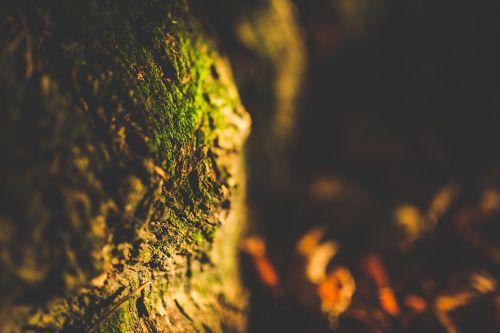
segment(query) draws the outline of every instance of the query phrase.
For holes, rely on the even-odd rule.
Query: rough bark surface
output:
[[[234,69],[236,79],[244,104],[252,115],[253,126],[252,135],[249,141],[249,161],[252,178],[250,190],[258,196],[269,194],[270,198],[288,191],[290,179],[290,148],[294,139],[298,113],[300,108],[301,92],[306,70],[306,51],[304,38],[299,22],[298,14],[292,0],[258,0],[254,1],[234,0],[214,0],[210,2],[198,0],[203,9],[203,13],[210,17],[222,47],[229,56]]]
[[[197,22],[185,1],[54,0],[50,1],[5,1],[0,7],[1,52],[0,57],[0,174],[0,294],[0,318],[4,332],[137,332],[240,331],[244,329],[246,297],[239,281],[237,262],[237,241],[245,220],[244,198],[245,180],[242,164],[242,146],[249,130],[249,117],[241,104],[227,63]]]

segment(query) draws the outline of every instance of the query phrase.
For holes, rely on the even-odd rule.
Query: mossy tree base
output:
[[[29,1],[7,1],[0,6],[0,29],[7,32],[1,39],[0,69],[1,113],[0,243],[1,285],[0,314],[4,331],[131,332],[242,331],[245,324],[245,293],[239,282],[237,262],[237,241],[245,220],[244,200],[245,178],[242,166],[242,147],[249,130],[249,117],[240,102],[228,65],[194,19],[185,1],[54,1],[36,3]]]

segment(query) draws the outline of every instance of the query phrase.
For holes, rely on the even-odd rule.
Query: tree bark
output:
[[[258,0],[249,2],[244,0],[214,0],[210,2],[197,0],[217,32],[218,40],[224,52],[228,54],[234,69],[236,81],[244,104],[252,115],[252,135],[249,141],[249,161],[252,177],[250,192],[259,198],[267,195],[265,201],[289,192],[291,179],[290,170],[290,149],[294,141],[297,120],[301,106],[301,90],[306,70],[306,48],[296,9],[291,0]]]
[[[249,130],[249,117],[239,99],[228,63],[193,15],[185,0],[163,1],[59,0],[35,1],[4,1],[0,7],[1,50],[0,57],[0,153],[0,295],[0,320],[4,332],[136,332],[243,331],[245,326],[246,293],[239,280],[237,253],[238,238],[245,223],[245,180],[242,147]]]

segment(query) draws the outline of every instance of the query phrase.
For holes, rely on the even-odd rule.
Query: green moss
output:
[[[192,244],[203,244],[200,236],[212,233],[213,226],[203,223],[221,199],[220,179],[214,178],[214,160],[206,153],[214,143],[216,135],[213,130],[227,127],[227,121],[221,110],[225,107],[233,107],[239,104],[238,97],[229,97],[227,82],[221,82],[218,77],[216,61],[218,57],[213,44],[200,33],[200,27],[189,18],[185,1],[150,1],[143,3],[129,0],[118,3],[111,1],[94,1],[84,2],[72,0],[61,3],[62,15],[78,22],[79,39],[88,42],[75,44],[69,37],[63,44],[64,52],[72,65],[76,66],[81,78],[79,92],[90,106],[105,108],[102,114],[94,116],[97,123],[111,124],[111,149],[128,160],[142,159],[146,156],[152,158],[154,165],[164,170],[167,178],[162,191],[166,198],[157,198],[173,211],[174,215],[166,222],[168,226],[153,229],[159,234],[194,232],[192,236],[182,237],[172,248],[181,249]]]
[[[108,333],[112,333],[135,332],[140,331],[140,328],[136,325],[138,325],[139,318],[135,304],[135,299],[131,299],[123,304],[113,313],[107,318],[103,321],[96,330],[96,332]]]
[[[8,153],[5,160],[14,161],[17,168],[11,168],[0,189],[0,194],[11,197],[12,205],[8,212],[0,211],[2,227],[21,232],[0,244],[2,251],[9,260],[6,274],[13,297],[27,292],[26,299],[34,299],[46,286],[50,286],[44,306],[28,304],[22,324],[27,323],[37,329],[78,331],[97,322],[104,311],[117,302],[113,293],[134,292],[124,276],[132,273],[134,280],[149,280],[157,274],[167,281],[155,291],[156,306],[164,300],[157,296],[168,288],[184,290],[188,274],[192,274],[190,260],[209,248],[220,223],[218,212],[221,202],[229,197],[227,161],[221,162],[229,154],[236,156],[243,136],[233,118],[242,108],[231,78],[224,78],[225,64],[182,0],[113,1],[109,0],[55,0],[42,3],[33,14],[32,7],[22,2],[19,9],[0,17],[0,28],[6,23],[15,32],[25,18],[34,26],[49,20],[48,26],[31,28],[32,40],[38,43],[32,51],[36,69],[31,79],[13,70],[24,66],[26,49],[20,48],[0,59],[0,85],[13,92],[2,104],[8,112],[0,116],[0,134],[8,139],[1,145]],[[132,299],[122,305],[100,324],[99,330],[105,332],[138,331],[140,322],[138,311]],[[232,132],[230,147],[221,133],[227,130]],[[106,285],[93,278],[109,275]],[[86,293],[84,302],[74,294]],[[160,274],[169,273],[169,280]],[[249,120],[239,113],[245,123]],[[26,252],[15,253],[18,248]]]

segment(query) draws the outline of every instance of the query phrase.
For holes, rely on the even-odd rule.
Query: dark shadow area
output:
[[[351,1],[299,1],[295,3],[306,36],[309,65],[304,99],[297,122],[297,131],[290,164],[292,178],[287,190],[281,193],[261,191],[253,192],[250,200],[259,207],[260,232],[266,240],[268,258],[279,273],[284,292],[278,295],[257,274],[250,284],[253,288],[251,332],[495,332],[500,329],[498,288],[479,291],[475,279],[496,285],[500,271],[500,229],[497,197],[500,183],[500,94],[500,48],[496,46],[500,33],[500,5],[493,1],[468,2],[458,1]],[[319,226],[326,229],[321,241],[334,240],[342,245],[327,267],[346,266],[352,274],[357,286],[350,308],[340,316],[339,326],[329,325],[318,305],[312,306],[303,301],[303,292],[317,298],[315,291],[297,281],[306,264],[296,253],[296,243],[307,231]],[[398,308],[392,315],[379,295],[381,287],[366,261],[374,255],[387,273]]]

